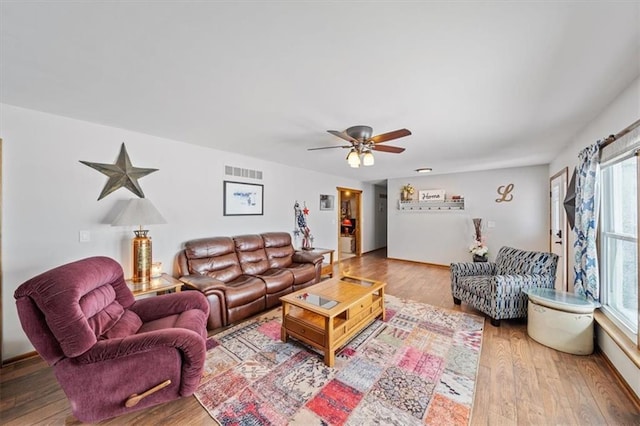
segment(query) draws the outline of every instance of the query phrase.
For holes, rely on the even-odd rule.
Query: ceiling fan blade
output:
[[[405,148],[383,145],[374,145],[370,148],[373,150],[392,153],[401,153],[406,150],[405,149]]]
[[[327,130],[327,132],[342,139],[346,140],[352,143],[358,143],[358,140],[355,139],[345,133],[339,131],[331,130]]]
[[[370,141],[372,141],[377,144],[403,137],[408,136],[412,134],[408,129],[400,129],[398,130],[378,135],[371,137]]]
[[[317,150],[329,149],[338,148],[352,148],[352,145],[344,145],[342,146],[333,146],[323,147],[311,148],[307,149],[308,151]]]

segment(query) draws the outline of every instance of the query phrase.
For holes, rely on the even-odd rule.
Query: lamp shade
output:
[[[350,166],[354,168],[356,168],[360,166],[360,159],[358,154],[355,149],[352,149],[348,155],[347,157],[347,161]]]
[[[352,223],[349,218],[345,218],[342,222],[342,225],[345,226],[352,226]]]
[[[129,200],[124,208],[112,223],[112,226],[128,226],[133,225],[140,226],[144,225],[163,224],[167,223],[165,219],[150,201],[145,198],[135,198]]]
[[[362,162],[364,166],[373,166],[375,161],[373,154],[372,155],[371,151],[368,151],[364,153]]]

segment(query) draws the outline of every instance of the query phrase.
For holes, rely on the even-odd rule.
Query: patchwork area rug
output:
[[[198,400],[214,419],[223,425],[371,425],[469,425],[481,347],[484,318],[386,295],[386,321],[376,320],[336,353],[335,367],[331,368],[324,365],[322,355],[314,349],[291,339],[286,344],[280,341],[281,307],[209,338],[205,372],[196,394]]]

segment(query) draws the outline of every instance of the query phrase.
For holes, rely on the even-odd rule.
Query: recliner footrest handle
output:
[[[151,388],[139,395],[137,394],[133,394],[126,400],[125,405],[127,407],[133,407],[139,403],[142,399],[170,385],[171,381],[169,379]]]

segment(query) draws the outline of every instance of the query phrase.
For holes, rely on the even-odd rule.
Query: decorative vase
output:
[[[481,233],[482,227],[482,219],[480,218],[474,218],[472,219],[475,231],[475,240],[478,241],[482,241],[482,231]]]
[[[473,254],[473,262],[487,262],[488,260],[489,259],[485,256],[481,256]]]
[[[409,195],[408,191],[402,191],[401,194],[401,201],[408,201],[409,199]]]

